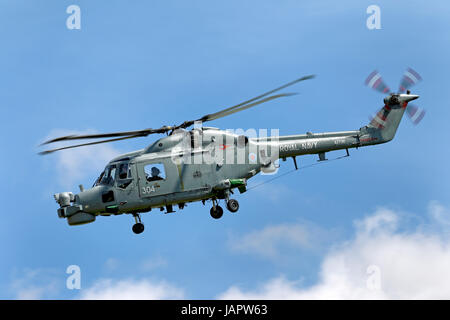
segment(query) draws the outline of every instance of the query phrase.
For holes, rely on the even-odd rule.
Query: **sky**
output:
[[[450,42],[450,6],[447,1],[298,1],[115,1],[51,0],[40,3],[20,0],[0,0],[0,88],[2,168],[0,242],[0,299],[326,299],[381,299],[450,298],[450,227],[448,122],[450,111],[448,99]],[[47,138],[73,133],[128,131],[180,123],[228,107],[304,75],[314,74],[318,77],[288,89],[299,94],[271,102],[207,124],[224,129],[277,129],[283,135],[360,129],[382,105],[384,96],[364,86],[364,79],[376,68],[390,87],[396,89],[407,66],[416,70],[424,79],[411,90],[421,98],[414,102],[428,113],[416,127],[405,116],[393,141],[383,145],[350,150],[351,157],[310,167],[282,176],[294,167],[292,161],[282,162],[277,179],[259,175],[248,182],[252,189],[235,197],[241,203],[239,212],[214,221],[209,214],[209,205],[189,204],[183,211],[165,215],[156,210],[142,215],[146,230],[139,236],[130,231],[135,219],[128,215],[100,217],[92,224],[71,227],[57,215],[53,193],[65,191],[77,192],[79,184],[90,187],[108,161],[119,154],[144,148],[160,137],[153,136],[39,156],[39,144]],[[77,5],[81,12],[81,29],[67,29],[68,6]],[[381,29],[367,28],[368,6],[379,5]],[[79,266],[81,289],[68,289],[69,266]],[[297,158],[300,167],[316,163],[316,155]],[[331,159],[344,155],[341,150],[326,155]]]

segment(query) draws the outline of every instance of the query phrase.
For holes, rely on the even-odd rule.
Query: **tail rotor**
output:
[[[388,97],[384,99],[385,105],[383,109],[374,116],[370,117],[371,123],[372,124],[377,127],[382,128],[385,119],[390,110],[390,102],[402,100],[412,93],[408,90],[423,79],[421,77],[416,71],[411,68],[407,68],[402,77],[399,88],[398,93],[390,93]],[[379,72],[375,70],[366,78],[365,84],[369,87],[377,91],[385,94],[390,92],[389,87],[384,82]],[[417,106],[406,103],[406,112],[413,124],[416,125],[424,118],[426,111]]]

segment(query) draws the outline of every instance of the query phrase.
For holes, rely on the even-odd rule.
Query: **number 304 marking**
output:
[[[156,191],[154,186],[145,186],[147,187],[142,187],[142,192],[143,194],[147,194],[152,193]]]

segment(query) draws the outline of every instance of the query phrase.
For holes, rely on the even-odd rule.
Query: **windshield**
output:
[[[108,185],[112,186],[114,184],[116,173],[116,165],[109,165],[111,166],[107,166],[103,172],[101,173],[99,177],[96,181],[94,185],[94,186],[103,185]]]
[[[97,186],[101,183],[100,182],[102,179],[105,172],[103,171],[100,175],[95,181],[93,185],[93,187]]]
[[[122,163],[118,164],[108,165],[96,181],[94,186],[102,185],[113,186],[116,180],[120,181],[119,182],[119,186],[122,187],[128,185],[131,180],[131,167],[126,163]]]

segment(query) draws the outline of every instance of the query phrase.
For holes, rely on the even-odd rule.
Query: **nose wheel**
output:
[[[134,216],[136,223],[133,225],[132,230],[135,234],[139,234],[143,232],[144,230],[144,224],[142,222],[139,214],[135,214],[132,216]]]

